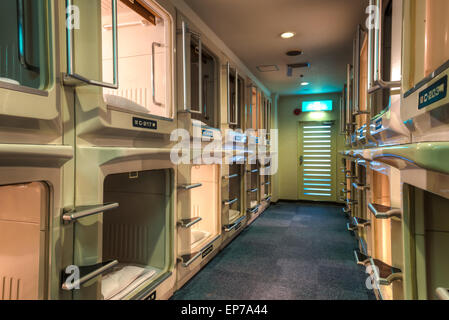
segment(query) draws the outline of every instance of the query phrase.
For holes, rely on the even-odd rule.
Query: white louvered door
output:
[[[298,161],[299,169],[299,196],[300,200],[326,201],[336,201],[336,134],[334,122],[328,121],[323,122],[304,122],[300,123],[299,136],[299,157]]]

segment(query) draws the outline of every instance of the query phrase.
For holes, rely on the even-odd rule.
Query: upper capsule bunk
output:
[[[78,135],[94,144],[98,143],[99,137],[135,137],[142,135],[150,138],[169,134],[176,128],[174,104],[174,37],[175,33],[173,20],[174,8],[170,6],[163,6],[153,1],[77,0],[67,2],[66,9],[69,13],[72,7],[76,7],[79,15],[79,25],[66,29],[66,47],[67,61],[64,85],[74,87],[75,105],[68,103],[68,107],[76,110],[76,123],[78,130]]]

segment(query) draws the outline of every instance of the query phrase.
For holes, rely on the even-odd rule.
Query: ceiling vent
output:
[[[257,66],[258,71],[261,72],[272,72],[279,71],[279,67],[276,65],[260,65],[262,66]]]
[[[293,69],[304,68],[308,68],[310,67],[310,63],[306,62],[304,63],[288,64],[287,67],[287,75],[288,77],[292,77],[293,73]]]
[[[285,55],[293,57],[296,56],[302,55],[303,52],[300,50],[291,50],[285,53],[287,54]]]

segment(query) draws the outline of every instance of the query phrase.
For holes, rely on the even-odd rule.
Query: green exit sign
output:
[[[319,101],[304,101],[302,104],[302,112],[308,112],[327,111],[332,111],[333,109],[333,101],[331,100],[323,100]]]

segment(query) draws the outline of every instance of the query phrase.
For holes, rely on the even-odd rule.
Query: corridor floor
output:
[[[375,299],[374,293],[364,285],[368,276],[363,267],[357,265],[354,260],[353,251],[356,245],[354,237],[346,230],[346,220],[341,212],[341,207],[323,204],[279,203],[272,206],[227,247],[188,283],[172,297],[176,300],[205,300],[209,299],[238,300],[280,299],[285,300],[313,300],[317,299],[330,300],[366,300]]]

